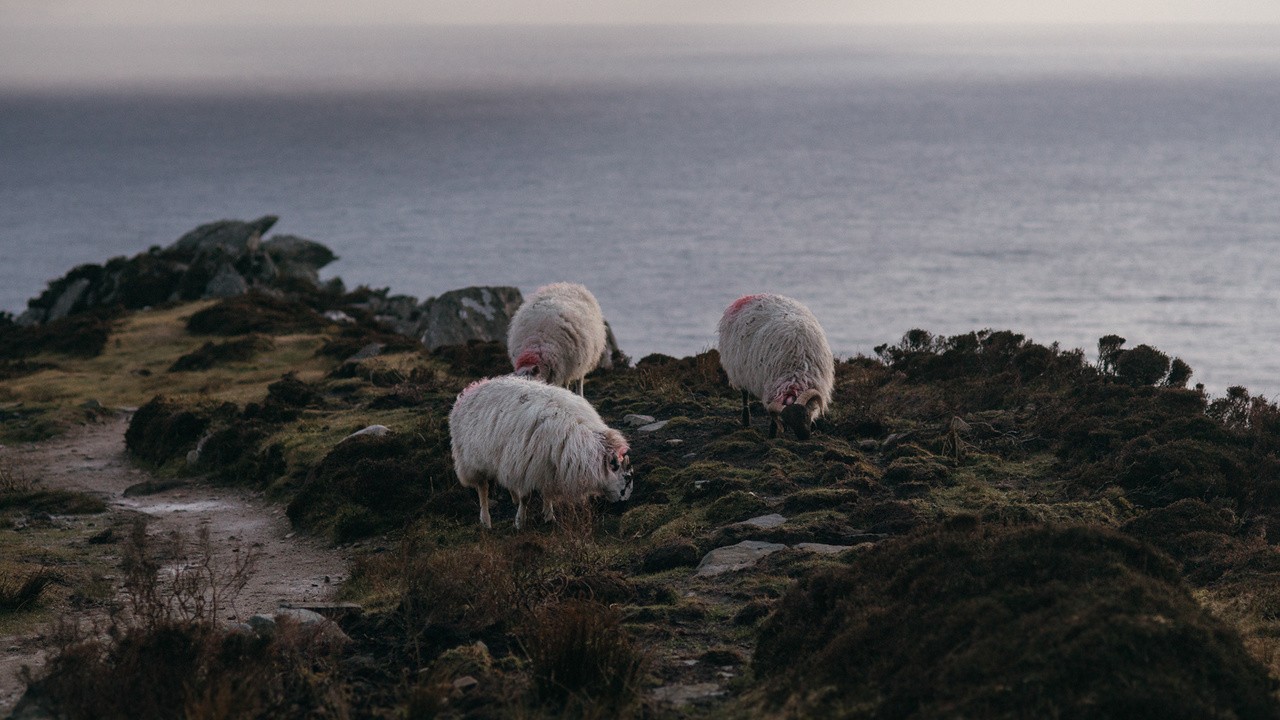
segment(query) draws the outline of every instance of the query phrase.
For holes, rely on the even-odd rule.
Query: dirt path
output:
[[[243,620],[254,614],[274,611],[281,604],[329,600],[347,573],[348,557],[326,543],[293,532],[281,506],[269,504],[255,493],[197,482],[146,496],[124,497],[125,489],[154,478],[130,464],[124,450],[124,434],[129,422],[127,414],[86,425],[66,435],[40,443],[0,449],[0,456],[9,468],[39,481],[41,489],[66,489],[93,493],[108,502],[108,517],[97,516],[95,527],[108,527],[126,517],[142,513],[149,517],[148,532],[157,535],[176,530],[192,538],[201,526],[208,526],[216,560],[227,565],[237,552],[260,552],[255,570],[233,607],[223,613],[225,619]],[[37,665],[43,662],[43,648],[30,637],[0,637],[0,718],[10,711],[23,689],[14,674],[23,664]],[[119,549],[103,544],[102,555],[116,555]]]

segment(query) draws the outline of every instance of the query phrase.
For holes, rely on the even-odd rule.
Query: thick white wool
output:
[[[622,434],[606,426],[590,403],[572,392],[531,379],[505,376],[473,384],[459,395],[449,416],[454,466],[461,485],[474,488],[499,486],[507,489],[521,506],[536,489],[547,502],[561,501],[577,502],[602,493],[614,501],[626,499],[630,491],[629,467],[625,461],[628,446]],[[487,506],[482,492],[482,521],[487,520]]]
[[[518,309],[510,325],[507,341],[509,356],[517,372],[523,372],[537,366],[539,378],[550,384],[566,387],[575,380],[579,381],[598,364],[605,350],[607,337],[603,316],[597,300],[585,286],[572,283],[555,283],[538,288]]]
[[[718,325],[720,359],[732,387],[744,390],[760,399],[770,413],[778,413],[788,404],[806,404],[812,397],[817,400],[809,411],[810,420],[822,415],[831,401],[834,382],[834,360],[824,332],[816,317],[800,302],[780,295],[762,294],[742,297],[727,308]]]

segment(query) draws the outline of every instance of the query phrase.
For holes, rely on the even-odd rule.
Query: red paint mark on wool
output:
[[[734,315],[739,312],[747,305],[758,298],[763,296],[759,294],[752,294],[750,295],[742,296],[733,302],[726,311],[726,315]]]
[[[542,358],[541,353],[535,350],[526,350],[519,355],[516,359],[514,366],[517,371],[525,368],[537,366],[541,362]]]
[[[798,397],[804,390],[803,386],[793,383],[780,389],[775,396],[772,404],[777,404],[783,406],[794,404]]]
[[[490,381],[490,378],[483,378],[472,383],[465,387],[458,395],[458,399],[460,399],[468,394],[480,386]]]

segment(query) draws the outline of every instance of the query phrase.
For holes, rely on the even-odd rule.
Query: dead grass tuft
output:
[[[648,662],[646,655],[621,626],[619,613],[614,609],[593,601],[568,600],[541,606],[526,620],[520,631],[521,643],[529,657],[534,691],[540,701],[577,710],[571,714],[584,714],[588,708],[596,717],[615,717],[634,703]]]

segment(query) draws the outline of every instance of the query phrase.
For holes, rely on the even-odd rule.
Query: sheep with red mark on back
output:
[[[507,347],[516,374],[537,378],[549,384],[568,388],[574,380],[578,381],[578,394],[582,396],[584,376],[599,364],[606,348],[607,332],[602,312],[594,295],[583,285],[572,283],[554,283],[537,289],[519,308],[513,318],[508,332]]]
[[[511,375],[475,382],[459,395],[449,415],[453,461],[460,484],[475,489],[479,495],[481,524],[491,529],[488,494],[495,484],[508,490],[517,506],[515,528],[522,528],[526,519],[526,503],[536,490],[542,497],[545,520],[554,520],[553,504],[560,502],[578,503],[600,494],[615,502],[629,498],[632,488],[628,443],[622,433],[608,427],[588,401],[568,390],[527,378]]]
[[[834,359],[821,325],[809,309],[795,299],[773,294],[759,294],[740,297],[725,310],[718,327],[720,360],[732,387],[742,390],[742,421],[744,426],[750,426],[749,394],[761,399],[770,417],[768,436],[774,439],[780,426],[790,429],[798,439],[805,440],[810,436],[814,421],[824,413],[831,401],[834,383]]]

